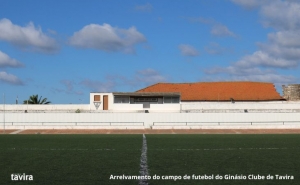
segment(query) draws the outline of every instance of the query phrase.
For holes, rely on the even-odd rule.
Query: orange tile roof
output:
[[[158,83],[139,90],[136,92],[181,92],[181,101],[230,101],[231,98],[237,101],[265,101],[284,100],[276,90],[272,83],[258,82],[200,82],[196,83]]]

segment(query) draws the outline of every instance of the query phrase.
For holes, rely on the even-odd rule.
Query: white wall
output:
[[[263,109],[267,110],[272,109],[300,109],[300,101],[293,102],[285,101],[280,101],[276,102],[237,102],[233,103],[229,102],[197,102],[199,103],[193,102],[182,102],[181,105],[181,110],[199,110],[224,109],[242,109],[240,110],[249,109]]]
[[[180,104],[178,103],[174,104],[151,104],[150,107],[150,113],[153,109],[153,111],[163,112],[165,111],[180,112]]]
[[[127,103],[129,104],[113,104],[112,106],[112,110],[117,111],[132,111],[143,110],[143,105],[141,104],[131,104]]]
[[[5,116],[6,129],[59,129],[63,128],[68,129],[94,129],[127,128],[125,129],[134,128],[151,128],[155,129],[170,128],[176,129],[177,128],[186,128],[191,129],[196,128],[201,129],[208,128],[215,129],[238,128],[254,128],[300,128],[300,113],[6,113]],[[0,114],[0,128],[3,128],[3,118],[4,114]]]
[[[26,110],[29,112],[41,112],[45,111],[47,112],[51,111],[56,112],[62,112],[60,111],[67,112],[75,112],[77,109],[82,110],[86,110],[86,111],[90,110],[90,105],[88,104],[48,104],[44,105],[22,104],[6,104],[5,107],[5,111],[9,112],[13,111],[14,112],[23,112]],[[3,104],[0,104],[0,110],[2,113],[3,109]]]
[[[239,112],[234,110],[241,110],[242,113],[245,109],[250,110],[254,110],[257,112],[300,112],[300,101],[288,102],[290,101],[284,102],[286,101],[280,102],[237,102],[233,103],[227,102],[197,102],[199,103],[191,102],[181,102],[181,104],[151,104],[149,111],[152,112],[167,112],[192,111],[196,110],[199,112],[216,112],[219,110],[226,110],[234,112]],[[131,112],[135,111],[144,110],[142,104],[113,104],[113,97],[112,93],[91,93],[90,100],[90,104],[54,104],[44,105],[8,104],[5,105],[5,110],[8,112],[24,112],[26,109],[29,112],[74,112],[78,109],[84,112],[103,112],[103,95],[108,95],[109,101],[109,113],[114,111],[119,112]],[[100,94],[102,103],[97,111],[94,105],[93,100],[94,94]],[[0,104],[0,114],[3,110],[3,106],[4,105]],[[292,110],[294,111],[287,111]]]

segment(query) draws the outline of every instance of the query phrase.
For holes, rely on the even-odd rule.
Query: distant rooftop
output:
[[[136,92],[154,92],[158,93],[167,92],[176,92],[181,94],[181,100],[184,101],[232,101],[230,100],[239,101],[275,101],[284,100],[276,90],[273,83],[263,82],[235,81],[237,82],[208,82],[186,83],[158,83],[139,90]]]

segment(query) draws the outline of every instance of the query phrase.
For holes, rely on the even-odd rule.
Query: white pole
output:
[[[3,92],[3,133],[5,133],[5,95]]]

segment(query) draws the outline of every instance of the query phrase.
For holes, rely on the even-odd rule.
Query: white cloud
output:
[[[258,43],[259,49],[252,54],[244,56],[238,61],[233,63],[229,66],[225,67],[214,67],[206,70],[205,72],[207,76],[206,78],[211,78],[225,80],[259,81],[272,82],[279,88],[282,84],[297,83],[298,79],[291,75],[284,75],[279,73],[278,69],[294,69],[300,64],[300,42],[299,44],[300,37],[300,4],[299,0],[230,0],[233,2],[246,8],[258,8],[264,25],[273,28],[275,31],[267,35],[268,40],[263,43]]]
[[[70,44],[76,47],[83,48],[89,48],[101,50],[108,52],[115,52],[122,51],[128,53],[134,53],[134,45],[141,43],[146,42],[144,35],[137,31],[136,27],[132,27],[128,29],[122,29],[115,27],[110,26],[112,25],[106,24],[101,25],[95,24],[91,24],[84,27],[73,35],[70,39]]]
[[[27,25],[24,27],[19,26],[14,24],[8,19],[1,19],[0,22],[0,40],[3,40],[9,42],[14,45],[25,50],[34,51],[38,52],[51,53],[55,52],[59,49],[57,44],[55,40],[42,32],[41,28],[39,28],[35,27],[33,23],[31,22]]]
[[[198,56],[199,54],[199,53],[193,46],[186,44],[182,44],[178,46],[178,47],[180,51],[183,56]]]
[[[287,60],[283,58],[276,58],[271,56],[267,53],[262,51],[257,51],[251,55],[244,56],[242,59],[235,63],[236,66],[248,68],[256,66],[268,67],[283,68],[289,68],[298,66],[296,61]]]
[[[231,0],[232,2],[241,6],[245,8],[259,8],[262,16],[264,25],[267,26],[282,30],[291,29],[298,29],[300,26],[300,21],[299,23],[300,15],[300,7],[299,0]]]
[[[299,30],[297,31],[279,31],[275,33],[272,33],[268,34],[268,40],[271,42],[280,46],[289,47],[296,47],[300,48],[300,34]]]
[[[253,75],[249,74],[248,76],[236,77],[235,78],[236,80],[251,81],[271,82],[275,83],[276,84],[282,85],[283,84],[295,82],[296,79],[292,76],[289,76],[277,74],[272,74],[268,73],[270,74]]]
[[[258,43],[259,50],[253,53],[253,55],[245,56],[242,60],[237,62],[237,65],[248,66],[246,67],[257,66],[271,67],[282,68],[290,68],[299,66],[300,60],[300,5],[299,1],[289,1],[273,0],[260,6],[261,10],[260,10],[264,25],[274,28],[277,32],[269,33],[267,42],[263,43]]]
[[[268,34],[268,41],[265,43],[258,43],[260,50],[256,52],[251,56],[247,56],[243,58],[256,60],[256,62],[251,62],[248,64],[252,64],[256,65],[260,64],[262,66],[266,66],[282,68],[289,68],[298,66],[300,62],[300,44],[298,41],[300,40],[300,36],[299,32],[295,31],[278,31],[280,32],[272,33]]]
[[[251,74],[258,75],[262,75],[268,73],[272,73],[275,71],[271,70],[266,70],[262,71],[261,69],[256,67],[257,68],[245,68],[238,66],[230,66],[226,67],[214,67],[210,69],[205,70],[205,73],[211,75],[222,74],[227,74],[237,76],[242,76]]]
[[[246,68],[235,66],[231,66],[227,67],[216,67],[206,70],[205,73],[209,76],[205,78],[212,79],[210,76],[213,75],[213,79],[217,79],[230,81],[255,81],[268,82],[272,82],[276,84],[276,85],[280,85],[288,83],[294,83],[296,80],[296,78],[290,75],[282,75],[277,73],[276,71],[267,69],[268,70],[263,70],[259,68],[255,67],[256,68]]]
[[[153,8],[151,4],[149,3],[144,4],[146,5],[139,5],[135,6],[135,10],[143,12],[151,12]]]
[[[300,5],[299,1],[289,1],[273,0],[272,3],[266,5],[261,7],[261,13],[263,17],[263,22],[265,26],[273,27],[273,28],[281,30],[299,30],[300,28]]]
[[[10,67],[15,67],[13,68],[21,67],[24,65],[18,61],[17,60],[10,57],[6,54],[1,51],[0,52],[0,68],[3,67],[1,68]]]
[[[220,24],[217,24],[213,26],[210,33],[215,36],[224,37],[228,36],[232,37],[236,37],[236,35],[225,26]]]
[[[288,61],[291,63],[295,63],[296,65],[294,66],[297,66],[299,64],[300,60],[300,48],[292,47],[284,47],[279,45],[273,44],[264,43],[260,43],[259,46],[261,50],[274,58],[277,58]]]
[[[10,84],[15,85],[23,85],[23,83],[17,76],[10,74],[7,73],[3,71],[0,71],[0,81]]]

